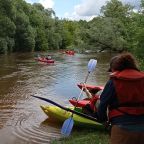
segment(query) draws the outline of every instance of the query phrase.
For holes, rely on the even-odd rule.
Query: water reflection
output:
[[[104,85],[108,77],[106,71],[108,67],[108,62],[111,56],[107,53],[83,55],[84,54],[77,54],[73,56],[69,56],[57,52],[51,53],[53,58],[55,59],[55,63],[52,65],[48,65],[44,63],[38,62],[34,60],[34,53],[13,54],[6,56],[0,56],[0,66],[1,64],[0,73],[0,117],[1,115],[0,124],[0,140],[2,144],[27,143],[49,143],[50,139],[60,138],[60,130],[61,124],[52,123],[42,111],[39,106],[47,103],[36,99],[31,97],[30,95],[33,94],[48,98],[62,105],[68,105],[68,99],[79,96],[80,91],[76,84],[84,81],[87,74],[87,64],[90,58],[98,59],[98,63],[95,71],[89,76],[88,83],[96,85]]]

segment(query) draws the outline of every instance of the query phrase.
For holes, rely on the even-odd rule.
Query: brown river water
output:
[[[85,78],[87,74],[87,64],[91,58],[99,60],[98,61],[95,71],[90,74],[87,83],[97,85],[104,85],[108,78],[108,73],[106,72],[108,68],[111,54],[107,53],[89,54],[76,54],[73,56],[66,55],[59,52],[51,52],[52,58],[55,59],[55,64],[48,64],[35,61],[34,58],[35,53],[12,54],[8,55],[0,55],[0,144],[45,144],[50,143],[51,140],[56,139],[61,137],[60,133],[61,125],[49,120],[48,118],[41,109],[39,105],[51,105],[48,103],[32,97],[30,96],[33,94],[43,97],[48,98],[64,106],[68,106],[70,105],[68,100],[73,97],[78,97],[81,90],[77,87],[77,83],[84,82]]]

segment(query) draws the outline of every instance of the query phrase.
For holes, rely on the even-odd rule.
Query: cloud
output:
[[[74,12],[72,14],[68,13],[65,14],[65,18],[66,17],[73,20],[75,19],[77,20],[82,19],[87,20],[91,20],[92,18],[93,17],[98,16],[100,14],[100,10],[102,6],[106,5],[107,2],[111,0],[82,0],[82,4],[81,2],[80,4],[75,6],[74,8]],[[130,4],[135,7],[135,9],[139,8],[140,4],[140,1],[142,0],[119,0],[124,4]]]
[[[76,13],[77,14],[81,16],[85,16],[98,15],[100,11],[100,9],[106,2],[106,0],[84,0],[83,3],[80,4],[75,6],[74,10]]]
[[[45,8],[53,8],[54,4],[54,0],[24,0],[27,2],[32,4],[35,3],[41,3],[44,7]]]
[[[72,20],[80,20],[80,19],[88,21],[99,15],[101,6],[103,6],[106,2],[106,0],[83,0],[81,4],[75,6],[74,8],[74,12],[72,13],[68,13],[67,11],[64,15],[64,17],[65,17]]]
[[[24,0],[27,2],[32,4],[34,1],[32,0]]]
[[[111,0],[82,0],[84,1],[80,4],[75,6],[74,11],[75,11],[77,15],[81,16],[85,16],[98,15],[100,12],[101,7],[104,5],[106,5],[106,2]],[[140,0],[120,0],[123,4],[127,4],[128,3],[138,8],[140,4]]]
[[[40,3],[46,8],[53,8],[54,4],[54,0],[39,0],[38,3]]]
[[[81,0],[81,1],[77,6],[76,4],[73,8],[73,12],[65,12],[65,14],[61,17],[64,18],[65,18],[73,20],[81,20],[79,19],[87,20],[87,21],[92,19],[94,17],[98,16],[100,14],[100,10],[103,5],[106,5],[107,1],[111,1],[109,0]],[[55,4],[54,1],[57,2],[54,0],[24,0],[31,3],[38,2],[36,3],[40,3],[46,8],[53,8],[54,4]],[[120,1],[124,4],[130,4],[135,7],[135,11],[136,10],[139,8],[140,4],[140,2],[142,0],[118,0]],[[62,4],[65,6],[66,4],[67,3]],[[58,14],[56,10],[55,13],[56,11],[56,15]],[[69,0],[71,1],[73,0]]]
[[[75,13],[77,12],[69,13],[67,12],[65,13],[63,18],[69,19],[72,20],[77,20],[77,21],[81,19],[82,20],[90,21],[91,20],[95,17],[96,17],[96,15],[86,16],[81,16],[77,14]]]
[[[122,2],[122,3],[126,4],[130,4],[136,8],[139,8],[140,6],[141,0],[121,0]]]

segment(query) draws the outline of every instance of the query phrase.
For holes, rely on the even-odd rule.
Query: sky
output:
[[[74,20],[81,20],[79,19],[87,20],[87,21],[92,19],[94,17],[100,14],[100,8],[104,5],[105,5],[107,1],[111,1],[109,0],[24,0],[27,2],[32,4],[35,3],[41,3],[44,7],[45,8],[52,8],[55,12],[57,17],[61,18],[59,19],[64,18]],[[136,10],[138,8],[140,4],[140,0],[118,0],[120,1],[124,3],[124,4],[128,3],[134,6]]]

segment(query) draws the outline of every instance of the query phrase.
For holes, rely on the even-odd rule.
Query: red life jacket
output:
[[[135,70],[129,69],[128,70],[124,70],[120,72],[115,72],[111,74],[111,79],[113,80],[116,92],[116,96],[119,104],[116,106],[110,106],[109,109],[109,117],[110,119],[117,116],[126,115],[124,114],[131,115],[144,115],[144,72],[140,72]]]

